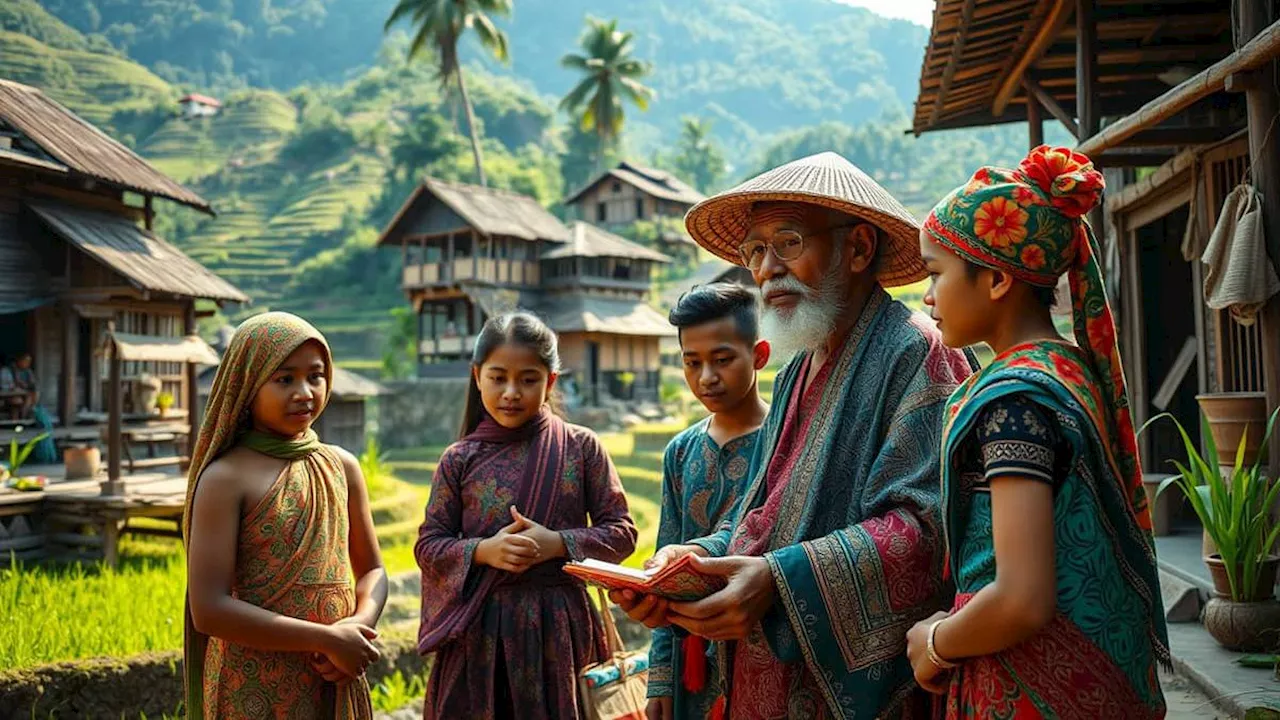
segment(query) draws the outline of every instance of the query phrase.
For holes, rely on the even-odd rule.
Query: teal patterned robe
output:
[[[826,380],[814,384],[812,408],[795,400],[810,355],[795,357],[778,376],[772,408],[763,425],[749,474],[752,479],[734,517],[714,534],[694,541],[715,557],[735,553],[739,547],[761,545],[776,582],[775,603],[746,643],[718,643],[722,678],[740,679],[737,670],[726,667],[741,645],[770,655],[773,665],[760,676],[796,674],[786,717],[872,718],[909,712],[919,698],[905,650],[906,630],[950,599],[942,582],[943,547],[940,518],[940,447],[945,403],[952,391],[978,367],[971,356],[945,347],[935,323],[878,291],[871,296],[840,350],[827,360]],[[729,717],[751,717],[761,711],[753,704],[735,705],[734,697],[753,691],[729,684]],[[780,441],[787,429],[798,434],[797,442]],[[770,517],[751,517],[762,510]]]
[[[759,434],[757,430],[731,440],[722,447],[709,435],[710,417],[679,433],[667,446],[663,461],[662,509],[656,547],[683,543],[712,533],[734,508],[744,487],[750,462]],[[682,684],[683,661],[680,637],[669,626],[653,630],[650,660],[648,697],[674,697],[675,718],[706,718],[721,690],[714,657],[708,657],[706,686],[698,693],[689,692]]]

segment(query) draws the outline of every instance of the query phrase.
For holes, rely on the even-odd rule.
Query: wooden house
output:
[[[692,206],[704,199],[702,194],[667,171],[644,167],[625,161],[595,177],[564,199],[564,204],[574,218],[615,231],[630,225],[639,220],[681,220]],[[662,228],[658,239],[660,250],[675,257],[692,259],[697,257],[697,246],[682,228]]]
[[[30,351],[40,386],[39,403],[53,417],[57,439],[93,440],[99,426],[107,425],[112,479],[118,478],[133,426],[152,418],[141,405],[138,383],[145,376],[154,376],[176,401],[168,416],[194,425],[195,365],[217,358],[196,335],[196,300],[247,303],[247,296],[151,232],[155,196],[212,214],[207,202],[35,88],[0,80],[0,297],[0,351],[10,356]]]
[[[202,94],[192,93],[184,96],[179,100],[179,106],[183,116],[188,119],[193,119],[201,117],[208,117],[216,115],[221,109],[221,102],[214,98]]]
[[[154,198],[163,198],[212,215],[209,203],[35,88],[0,79],[0,352],[10,357],[30,352],[39,388],[37,419],[21,434],[11,423],[0,424],[0,441],[33,435],[30,426],[52,423],[51,436],[60,447],[86,446],[72,451],[80,477],[69,462],[26,469],[50,481],[40,492],[20,492],[0,487],[0,556],[23,558],[51,557],[116,561],[119,538],[134,516],[181,518],[186,482],[178,473],[196,426],[197,367],[218,361],[211,348],[196,335],[196,300],[241,303],[249,298],[152,232]],[[164,414],[149,408],[161,390],[175,401]],[[94,453],[105,449],[106,473],[93,474]],[[178,535],[177,524],[167,531],[150,526],[140,531]]]
[[[466,376],[477,332],[487,318],[518,307],[536,312],[560,335],[562,360],[585,399],[594,401],[605,391],[615,396],[657,397],[658,339],[672,333],[664,318],[646,303],[655,266],[669,261],[668,257],[582,221],[565,226],[531,198],[506,191],[427,179],[408,199],[380,237],[380,245],[400,246],[404,265],[402,285],[418,315],[420,377]]]
[[[1236,322],[1227,310],[1211,310],[1202,299],[1206,268],[1200,257],[1229,191],[1249,180],[1262,196],[1268,258],[1259,259],[1280,269],[1280,145],[1272,127],[1280,107],[1274,68],[1280,49],[1280,24],[1273,24],[1269,0],[1127,2],[1122,0],[940,0],[937,5],[914,114],[914,132],[1025,121],[1032,147],[1042,142],[1044,121],[1061,123],[1107,176],[1105,206],[1090,219],[1102,238],[1108,294],[1116,309],[1135,425],[1166,409],[1199,437],[1197,395],[1209,393],[1262,393],[1269,411],[1280,405],[1280,297],[1272,297],[1251,325]],[[1181,442],[1170,426],[1156,425],[1139,438],[1144,468],[1150,474],[1166,471],[1168,459],[1182,457]],[[1271,446],[1272,478],[1280,471],[1280,445]]]

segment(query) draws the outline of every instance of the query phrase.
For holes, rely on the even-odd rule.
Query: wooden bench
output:
[[[122,433],[123,459],[129,471],[174,465],[181,466],[188,462],[184,452],[188,434],[173,430],[125,429]],[[158,446],[165,443],[174,443],[176,453],[166,456],[157,455]],[[134,458],[131,446],[135,444],[146,445],[148,455],[144,458]]]

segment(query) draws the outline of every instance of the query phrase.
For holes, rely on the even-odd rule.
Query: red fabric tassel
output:
[[[727,701],[726,696],[721,695],[713,705],[708,716],[708,720],[724,720]]]
[[[682,677],[684,688],[693,693],[701,692],[706,684],[707,666],[705,641],[701,637],[694,635],[689,635],[684,638],[682,643],[683,657],[683,668]]]

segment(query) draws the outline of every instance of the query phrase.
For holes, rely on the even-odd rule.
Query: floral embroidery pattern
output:
[[[1026,211],[1018,207],[1017,203],[1004,197],[997,197],[979,206],[974,216],[974,231],[980,239],[999,249],[1007,248],[1011,245],[1021,243],[1027,236],[1026,224],[1029,217]]]

